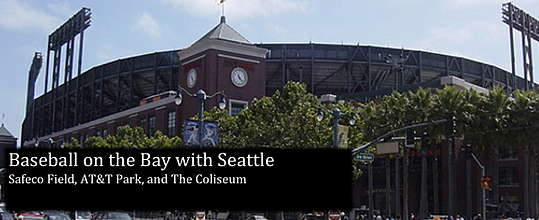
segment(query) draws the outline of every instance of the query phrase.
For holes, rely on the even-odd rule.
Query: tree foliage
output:
[[[238,116],[230,116],[227,110],[213,109],[203,114],[204,120],[218,122],[218,147],[223,148],[262,147],[283,148],[330,148],[333,144],[333,118],[330,109],[339,108],[343,114],[338,119],[340,125],[347,125],[351,114],[358,116],[356,125],[349,126],[348,141],[349,148],[356,148],[390,131],[409,125],[439,120],[451,115],[455,117],[457,122],[457,137],[463,137],[475,148],[483,149],[505,144],[524,145],[536,148],[539,137],[534,133],[539,124],[539,96],[536,91],[517,91],[510,93],[502,88],[492,88],[489,93],[479,93],[474,90],[460,90],[454,87],[446,87],[442,89],[425,89],[421,88],[414,92],[399,93],[394,92],[377,100],[360,106],[343,103],[325,105],[321,107],[326,110],[323,118],[320,122],[316,120],[317,111],[321,106],[315,96],[307,91],[305,84],[288,82],[283,88],[272,95],[253,100],[247,108],[239,112]],[[176,148],[184,146],[180,137],[169,138],[158,131],[152,136],[146,136],[140,127],[123,126],[118,128],[117,135],[104,137],[91,137],[85,141],[84,146],[90,148]],[[439,141],[445,135],[444,124],[419,128],[417,133],[427,132],[431,140]],[[65,145],[71,148],[82,147],[75,138]],[[404,133],[396,135],[404,136]]]
[[[182,140],[178,137],[169,138],[158,130],[154,135],[149,137],[146,135],[141,127],[131,127],[126,125],[118,127],[117,134],[113,136],[108,134],[106,137],[96,136],[92,136],[85,140],[84,147],[88,148],[125,149],[156,149],[177,148],[182,146]],[[69,148],[81,148],[81,146],[76,139],[73,139],[65,146]]]
[[[306,90],[306,85],[300,83],[288,82],[281,91],[277,91],[271,96],[253,100],[247,109],[241,111],[238,116],[233,117],[228,115],[224,110],[218,110],[215,108],[204,116],[204,120],[212,120],[219,123],[219,146],[225,148],[248,147],[302,148],[308,148],[331,147],[333,143],[333,118],[329,112],[325,112],[323,120],[319,122],[316,120],[317,110],[319,106],[317,98]],[[357,110],[348,103],[324,106],[325,109],[339,108],[344,113],[339,119],[341,125],[346,125],[351,113],[357,114]],[[348,146],[359,146],[361,139],[358,125],[349,127]]]
[[[360,109],[359,113],[363,122],[361,131],[367,142],[388,132],[408,125],[444,119],[449,115],[455,116],[457,124],[456,135],[465,139],[468,143],[473,143],[472,147],[483,149],[503,145],[537,145],[538,141],[534,131],[539,125],[539,94],[535,91],[516,91],[512,93],[508,92],[503,88],[493,88],[487,93],[479,93],[474,90],[461,90],[454,87],[446,87],[442,89],[420,89],[415,92],[399,93],[395,92],[382,98],[376,102],[370,102]],[[445,135],[444,124],[430,126],[422,129],[418,128],[418,132],[428,131],[429,136],[437,141]],[[396,135],[404,136],[404,133]]]
[[[317,98],[306,90],[306,85],[301,83],[289,82],[279,91],[270,96],[253,100],[247,109],[241,111],[238,116],[229,116],[228,111],[215,108],[203,113],[203,120],[218,122],[218,147],[224,148],[259,147],[288,148],[327,148],[333,146],[333,117],[330,109],[339,108],[343,114],[338,118],[340,125],[347,125],[352,114],[358,116],[357,109],[349,103],[331,104],[322,107],[327,110],[322,121],[316,121],[317,110],[320,106]],[[152,136],[147,137],[141,127],[120,126],[117,131],[117,135],[103,137],[93,136],[84,141],[84,147],[89,148],[169,148],[182,146],[182,141],[180,137],[169,138],[158,131]],[[355,120],[359,122],[349,127],[348,138],[348,147],[354,148],[360,145],[362,140],[362,135],[360,131],[361,120]],[[66,145],[71,148],[81,147],[77,140],[73,139]],[[195,115],[191,120],[197,120]]]

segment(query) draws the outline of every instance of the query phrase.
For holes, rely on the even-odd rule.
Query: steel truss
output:
[[[50,119],[42,119],[40,126],[51,125],[50,131],[54,132],[62,130],[73,125],[79,116],[81,109],[74,108],[76,103],[76,99],[79,95],[75,91],[74,95],[68,91],[70,87],[78,87],[78,80],[73,81],[73,72],[75,68],[74,62],[75,58],[76,37],[79,36],[78,41],[78,46],[77,69],[76,76],[80,76],[82,69],[82,54],[83,48],[84,30],[90,26],[91,12],[90,8],[83,8],[74,15],[51,34],[48,40],[48,47],[44,93],[49,92],[49,75],[51,52],[53,53],[52,68],[52,83],[50,87],[52,92],[51,103],[47,103],[41,113],[49,116]],[[63,73],[64,78],[62,86],[60,86],[60,77]],[[62,52],[65,52],[65,61],[62,61]],[[62,71],[62,63],[65,64]],[[49,129],[43,129],[45,130],[49,133]]]
[[[306,83],[308,91],[318,96],[329,93],[338,95],[342,99],[362,101],[367,101],[395,91],[403,92],[421,87],[440,87],[440,78],[444,76],[456,76],[476,85],[488,88],[496,86],[505,86],[509,89],[520,88],[526,88],[526,80],[519,77],[514,78],[512,74],[497,67],[464,58],[427,52],[393,48],[355,45],[337,45],[308,43],[310,44],[257,44],[257,46],[268,49],[269,53],[266,62],[267,71],[266,82],[267,90],[266,94],[272,94],[279,89],[288,81],[297,81]],[[397,66],[392,62],[388,62],[388,57],[406,57],[406,60]]]
[[[178,50],[158,52],[119,60],[95,67],[72,79],[75,83],[63,84],[41,96],[35,100],[36,106],[35,113],[37,122],[33,127],[37,137],[50,134],[54,131],[50,125],[53,119],[58,121],[57,125],[61,125],[67,128],[75,126],[115,113],[138,106],[140,100],[152,95],[176,89],[178,80],[179,64]],[[67,107],[67,115],[61,110]],[[24,127],[23,130],[32,129],[29,127]],[[72,112],[80,112],[74,116]],[[56,117],[49,117],[52,113]]]

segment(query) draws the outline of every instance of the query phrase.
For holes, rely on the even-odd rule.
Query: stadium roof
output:
[[[251,45],[252,43],[250,42],[244,37],[227,24],[226,25],[225,19],[226,21],[225,16],[221,16],[221,19],[219,24],[194,43],[195,44],[205,40],[211,39],[215,39],[235,42],[245,44]]]

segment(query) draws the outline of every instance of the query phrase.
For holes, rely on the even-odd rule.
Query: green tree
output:
[[[119,126],[116,135],[107,135],[106,137],[92,136],[85,140],[84,145],[85,148],[101,148],[116,149],[120,148],[127,149],[142,149],[151,148],[155,149],[166,148],[178,148],[182,146],[182,140],[178,137],[169,138],[160,131],[155,132],[153,136],[149,137],[146,135],[141,127]],[[67,148],[74,148],[72,149],[82,148],[77,139],[71,139],[66,145]]]
[[[519,158],[523,160],[523,166],[529,168],[523,171],[522,190],[525,192],[532,192],[530,193],[524,193],[523,203],[523,211],[526,213],[530,213],[531,207],[530,208],[531,199],[529,195],[533,195],[533,192],[529,186],[534,184],[534,181],[530,181],[530,176],[533,176],[536,172],[536,166],[530,166],[530,161],[533,157],[533,152],[537,152],[537,142],[538,140],[535,127],[537,127],[536,123],[539,121],[537,111],[539,96],[537,92],[529,90],[523,91],[518,90],[513,93],[511,105],[511,110],[509,114],[507,134],[512,138],[514,145],[518,146],[518,150],[523,152]]]
[[[289,148],[306,148],[331,147],[333,139],[333,118],[326,111],[324,119],[320,122],[316,121],[317,110],[319,106],[317,98],[314,95],[307,92],[305,84],[289,82],[281,90],[276,92],[270,97],[263,97],[252,101],[247,109],[241,111],[238,116],[233,117],[228,115],[225,111],[214,109],[208,113],[204,113],[204,120],[210,120],[219,122],[218,134],[219,138],[219,146],[224,148],[243,147],[266,147]],[[357,112],[350,103],[330,105],[326,109],[339,108],[345,113],[339,118],[340,124],[347,124],[352,112]],[[359,127],[356,125],[350,127],[348,139],[349,146],[359,146],[362,137],[359,131]]]

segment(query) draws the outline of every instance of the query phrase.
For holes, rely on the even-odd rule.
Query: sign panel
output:
[[[386,142],[378,143],[376,144],[377,154],[383,154],[398,153],[399,151],[399,145],[398,141],[394,141],[390,142]]]
[[[339,220],[341,219],[341,215],[339,211],[330,211],[328,216],[329,218],[329,220]]]
[[[372,161],[370,162],[374,161],[374,154],[366,153],[358,153],[354,155],[354,160],[359,161]]]
[[[218,123],[214,122],[208,122],[204,121],[200,127],[200,121],[194,121],[186,120],[184,124],[184,134],[183,136],[184,146],[189,147],[200,146],[200,141],[202,141],[202,147],[216,147],[218,139],[217,138],[217,129]],[[199,136],[201,135],[199,128],[202,127],[202,140]]]
[[[205,212],[203,211],[197,211],[196,214],[196,219],[199,220],[203,220],[207,219],[205,217]]]
[[[341,149],[347,149],[348,147],[348,135],[349,127],[344,125],[338,125],[338,141],[339,139],[338,148]]]

